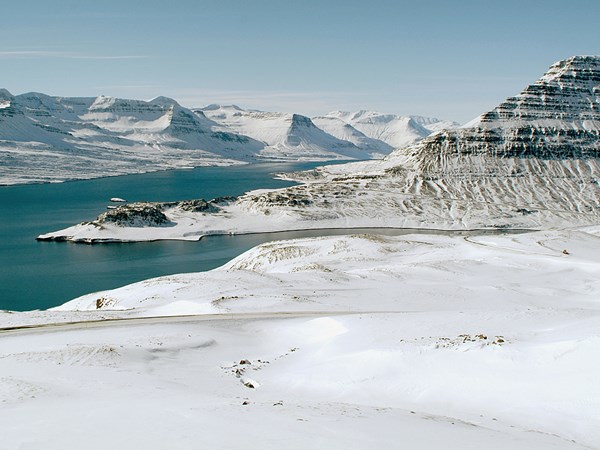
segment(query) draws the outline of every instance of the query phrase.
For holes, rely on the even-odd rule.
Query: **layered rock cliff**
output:
[[[363,226],[374,225],[450,228],[495,227],[538,227],[598,223],[600,215],[600,56],[576,56],[553,64],[546,74],[515,96],[509,98],[497,107],[460,128],[443,130],[424,138],[420,142],[392,153],[382,161],[328,167],[291,177],[310,184],[288,190],[311,200],[311,206],[297,211],[298,216],[328,224],[343,223]],[[264,196],[245,197],[239,203],[253,214],[266,209],[271,215],[277,207]]]
[[[481,155],[507,157],[558,159],[586,158],[600,156],[600,58],[591,56],[576,56],[553,64],[546,74],[515,97],[511,97],[489,112],[483,114],[460,129],[445,131],[425,140],[418,150],[422,159],[459,155]]]

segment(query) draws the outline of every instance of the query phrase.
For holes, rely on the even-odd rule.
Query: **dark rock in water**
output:
[[[113,223],[119,226],[162,226],[172,224],[162,211],[163,204],[159,203],[152,203],[138,202],[127,205],[120,206],[116,209],[110,210],[100,215],[95,223]]]

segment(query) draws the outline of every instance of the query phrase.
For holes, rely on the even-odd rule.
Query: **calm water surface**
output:
[[[299,231],[230,236],[209,236],[197,242],[175,241],[90,245],[61,242],[37,242],[35,237],[43,233],[60,229],[85,220],[91,220],[104,211],[111,197],[121,197],[131,201],[172,201],[197,198],[211,199],[218,196],[239,195],[251,189],[285,187],[294,183],[273,179],[273,173],[284,171],[305,170],[324,163],[281,163],[226,167],[199,168],[191,170],[179,170],[55,184],[11,186],[0,187],[0,310],[21,310],[44,309],[61,304],[75,297],[100,290],[110,289],[153,277],[178,273],[204,271],[220,266],[245,251],[261,243],[273,240],[315,236],[349,234],[349,229]],[[391,235],[414,233],[437,233],[431,230],[387,229],[353,229],[352,233],[374,232]],[[481,234],[481,232],[440,232],[440,234]]]
[[[272,179],[273,173],[308,169],[324,163],[280,163],[225,167],[207,167],[188,170],[178,170],[54,184],[0,186],[0,309],[20,310],[43,309],[61,304],[70,299],[94,291],[113,288],[151,277],[176,273],[207,270],[219,266],[258,243],[273,239],[264,235],[215,237],[197,242],[179,242],[173,241],[133,244],[87,245],[35,241],[35,237],[42,233],[61,229],[79,222],[92,219],[105,210],[110,197],[121,197],[131,201],[170,201],[198,198],[210,199],[218,196],[239,195],[251,189],[285,187],[294,183]]]

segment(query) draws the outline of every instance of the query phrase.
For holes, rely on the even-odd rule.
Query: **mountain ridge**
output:
[[[148,101],[105,96],[89,97],[59,97],[36,92],[13,95],[6,89],[0,89],[0,184],[13,184],[37,182],[49,182],[207,165],[223,165],[267,161],[280,161],[358,159],[381,157],[391,152],[394,148],[373,141],[341,139],[316,126],[310,118],[297,114],[274,113],[244,110],[234,105],[227,107],[216,105],[193,109],[183,107],[175,99],[160,96]],[[227,120],[227,113],[230,117],[245,118],[254,123],[244,127]]]

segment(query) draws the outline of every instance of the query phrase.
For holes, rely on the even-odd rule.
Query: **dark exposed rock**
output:
[[[289,191],[283,192],[271,192],[260,195],[254,198],[255,202],[267,205],[275,206],[304,207],[312,204],[312,200],[307,196]]]
[[[246,143],[250,141],[248,137],[235,134],[218,131],[219,132],[213,132],[210,136],[214,138],[222,141],[229,142]]]
[[[236,201],[238,197],[226,196],[221,196],[213,199],[208,202],[214,205],[221,206],[227,205],[232,203]]]
[[[152,203],[139,202],[131,204],[123,205],[101,214],[95,222],[98,223],[113,223],[119,226],[163,226],[171,223],[162,210],[164,205],[160,203]]]
[[[196,212],[215,212],[219,209],[210,202],[208,202],[202,199],[198,199],[196,200],[189,200],[178,202],[177,205],[179,208],[185,211]]]
[[[524,208],[520,208],[515,211],[518,213],[522,213],[520,214],[527,215],[532,214],[538,212],[535,210],[531,210]]]
[[[96,220],[87,224],[98,226],[105,223],[113,223],[119,226],[167,226],[173,224],[164,213],[164,211],[175,208],[188,212],[201,213],[214,213],[220,211],[220,204],[224,204],[234,201],[235,197],[221,197],[221,198],[208,201],[201,199],[186,200],[177,202],[138,202],[119,206],[104,213],[98,216]]]

